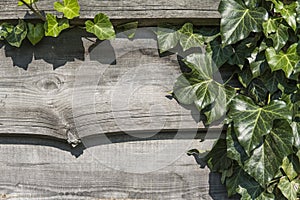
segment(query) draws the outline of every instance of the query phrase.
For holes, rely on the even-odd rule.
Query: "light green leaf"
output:
[[[277,28],[275,33],[273,34],[271,34],[268,36],[271,40],[272,38],[274,48],[277,52],[283,47],[284,47],[286,43],[288,40],[289,36],[288,31],[288,27],[282,24],[280,24],[278,28]]]
[[[157,37],[160,54],[161,53],[165,52],[173,48],[178,44],[180,36],[180,33],[176,30],[172,28],[164,27],[158,27],[157,33]]]
[[[275,122],[273,128],[265,137],[261,144],[258,148],[254,149],[253,153],[248,160],[245,161],[244,170],[249,174],[259,183],[265,188],[268,183],[273,179],[280,168],[282,164],[283,158],[289,155],[293,152],[292,142],[293,144],[293,134],[290,126],[288,122],[284,120],[280,120]],[[267,123],[263,122],[259,125],[264,127]]]
[[[30,23],[27,24],[28,28],[28,32],[27,37],[30,42],[34,45],[38,43],[44,36],[45,31],[44,29],[44,25],[40,23],[39,23],[35,25],[34,25]]]
[[[269,34],[274,33],[275,33],[277,29],[277,25],[276,20],[275,20],[271,18],[270,17],[267,21],[263,22],[262,27],[263,25],[263,31],[266,37],[270,36],[269,35]]]
[[[296,1],[294,1],[289,4],[283,4],[283,2],[282,1],[272,0],[275,6],[275,11],[276,13],[280,13],[282,17],[289,25],[295,32],[297,27],[296,18],[297,16],[296,11],[297,5]]]
[[[292,122],[291,126],[293,130],[294,138],[294,143],[293,143],[296,148],[299,149],[300,149],[300,123],[298,122]]]
[[[228,45],[229,46],[222,47],[222,43],[221,45],[217,40],[215,40],[210,43],[210,44],[212,52],[212,59],[215,63],[217,67],[219,67],[223,65],[234,53],[232,46]]]
[[[24,2],[30,5],[31,5],[36,2],[38,2],[38,0],[24,0]],[[18,6],[20,6],[24,5],[23,2],[19,1],[18,2]]]
[[[282,168],[282,169],[289,179],[290,180],[292,180],[298,176],[298,174],[295,168],[298,164],[300,168],[299,162],[297,157],[296,160],[294,156],[288,156],[290,157],[285,157],[283,160],[281,168]]]
[[[300,189],[300,185],[299,180],[297,180],[289,181],[287,177],[282,177],[279,182],[278,187],[281,191],[284,196],[289,200],[296,200],[297,198],[297,191],[298,193]]]
[[[5,39],[11,45],[16,47],[20,47],[22,43],[22,42],[26,37],[27,32],[27,28],[26,24],[23,20],[19,20],[18,24],[9,32],[8,33]],[[9,28],[10,30],[10,27]]]
[[[111,39],[115,38],[115,33],[114,28],[108,17],[104,14],[102,13],[100,13],[96,15],[93,23],[91,20],[87,20],[85,23],[86,27],[86,31],[92,33],[97,36],[98,39],[101,40]]]
[[[78,3],[78,0],[63,0],[63,4],[60,2],[55,2],[54,5],[54,9],[58,11],[58,12],[62,12],[66,18],[71,19],[72,19],[79,16],[80,7]]]
[[[184,51],[185,51],[193,47],[202,47],[204,44],[204,38],[202,35],[195,33],[194,34],[193,28],[193,24],[189,23],[187,23],[183,25],[183,27],[178,31],[181,33],[180,38],[180,43]]]
[[[136,22],[131,22],[123,24],[118,26],[117,29],[118,31],[123,33],[124,34],[130,39],[134,38],[136,31],[138,27],[138,21],[134,21]]]
[[[276,100],[272,101],[267,105],[263,107],[258,106],[248,97],[242,95],[238,95],[232,102],[230,109],[229,116],[233,121],[238,140],[245,150],[248,155],[250,155],[252,150],[254,150],[263,140],[263,136],[269,134],[272,128],[273,121],[276,119],[286,119],[291,120],[291,114],[287,107],[286,102]]]
[[[47,14],[46,16],[46,20],[47,20],[45,24],[44,23],[45,34],[46,36],[57,37],[61,32],[62,31],[68,28],[69,28],[69,24],[68,20],[64,18],[57,21],[57,17],[51,14]]]
[[[278,53],[277,54],[275,49],[271,47],[266,50],[266,57],[269,65],[272,71],[282,70],[285,72],[286,76],[286,77],[290,77],[293,73],[300,59],[299,55],[297,53],[297,44],[294,44],[290,46],[286,53],[285,54],[282,50]]]
[[[4,40],[7,36],[7,35],[13,31],[14,26],[11,24],[5,22],[1,24],[0,27],[0,40]]]
[[[221,14],[221,34],[224,45],[233,44],[249,36],[250,32],[258,32],[262,31],[262,23],[268,19],[268,14],[266,10],[262,7],[254,8],[249,8],[240,0],[222,0],[219,6],[219,11]]]

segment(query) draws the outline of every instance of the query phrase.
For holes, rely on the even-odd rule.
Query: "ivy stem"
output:
[[[23,4],[27,6],[35,15],[41,19],[41,20],[46,21],[46,19],[40,12],[36,10],[30,5],[23,0],[20,0]]]
[[[268,93],[267,105],[270,103],[271,99],[271,95],[272,94]]]
[[[234,76],[235,74],[234,72],[225,82],[223,85],[229,84],[227,83],[230,82]]]

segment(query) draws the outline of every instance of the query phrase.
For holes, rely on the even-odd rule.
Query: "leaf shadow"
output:
[[[35,46],[31,45],[27,39],[23,41],[22,45],[19,48],[11,46],[5,42],[5,56],[10,57],[13,61],[13,65],[27,70],[30,63],[34,60],[43,60],[53,66],[53,70],[65,65],[68,62],[72,62],[76,59],[84,61],[84,56],[85,50],[83,45],[82,38],[85,34],[82,30],[78,28],[74,28],[74,29],[63,32],[60,36],[56,38],[48,37],[43,38],[43,40]]]
[[[116,57],[114,49],[111,44],[110,41],[106,40],[105,41],[101,41],[97,39],[96,42],[89,47],[88,50],[90,56],[90,60],[94,61],[98,61],[99,63],[104,64],[115,65],[116,63]]]

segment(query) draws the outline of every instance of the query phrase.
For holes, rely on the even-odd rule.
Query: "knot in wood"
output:
[[[37,86],[39,89],[40,90],[44,92],[49,92],[54,93],[59,91],[60,90],[63,83],[59,77],[55,75],[50,75],[46,77],[44,77],[37,82]]]

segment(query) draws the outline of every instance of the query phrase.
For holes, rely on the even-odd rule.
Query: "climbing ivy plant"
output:
[[[190,151],[203,159],[211,170],[222,174],[221,182],[227,186],[228,196],[239,194],[243,200],[251,200],[284,199],[295,200],[300,198],[300,39],[300,2],[292,0],[221,0],[219,7],[221,18],[220,27],[212,29],[197,29],[189,22],[180,27],[160,26],[157,31],[158,44],[161,54],[167,51],[178,52],[187,56],[179,59],[185,69],[183,74],[179,76],[174,86],[173,94],[180,104],[193,104],[203,116],[203,122],[207,125],[214,123],[222,123],[226,128],[226,138],[218,139],[212,150],[201,157],[199,151]],[[230,77],[217,78],[220,71],[231,71]]]
[[[16,47],[20,47],[24,39],[27,37],[30,42],[35,45],[41,41],[45,36],[54,37],[58,37],[62,31],[73,27],[72,20],[80,16],[80,6],[77,0],[63,0],[63,2],[58,1],[54,3],[53,7],[56,12],[61,13],[59,17],[51,13],[45,13],[40,11],[38,7],[38,0],[20,0],[18,3],[19,6],[25,6],[33,12],[41,21],[41,22],[34,24],[28,22],[28,23],[21,19],[19,19],[18,23],[15,25],[5,22],[0,25],[0,40],[5,40],[11,45]],[[111,22],[107,16],[102,13],[95,15],[94,22],[87,20],[85,23],[85,27],[86,31],[92,33],[97,36],[98,39],[102,40],[111,39],[115,37],[115,31],[113,26]]]

